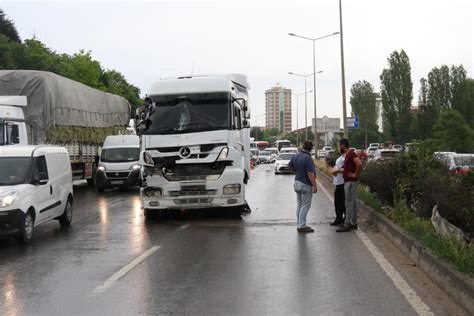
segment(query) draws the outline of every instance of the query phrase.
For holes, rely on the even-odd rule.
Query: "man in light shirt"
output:
[[[331,172],[333,176],[333,185],[335,186],[334,197],[334,202],[336,217],[334,221],[329,225],[334,226],[339,226],[344,224],[345,218],[345,211],[346,213],[345,204],[345,198],[344,183],[345,183],[342,172],[342,169],[344,165],[345,158],[345,154],[341,154],[334,163],[328,162],[332,168]]]

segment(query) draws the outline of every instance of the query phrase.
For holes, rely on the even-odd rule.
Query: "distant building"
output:
[[[265,91],[265,105],[266,128],[278,128],[282,132],[287,133],[291,132],[292,128],[292,113],[291,94],[291,90],[283,87],[278,84],[277,85]]]

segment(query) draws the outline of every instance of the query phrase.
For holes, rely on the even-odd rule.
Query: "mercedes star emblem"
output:
[[[184,146],[180,148],[179,152],[179,156],[182,158],[189,158],[191,154],[191,149],[189,147],[185,146]]]

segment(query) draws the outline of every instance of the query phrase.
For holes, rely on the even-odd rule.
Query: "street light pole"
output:
[[[346,101],[345,77],[344,53],[343,38],[343,31],[342,10],[342,4],[341,0],[339,0],[339,6],[340,28],[340,40],[341,62],[341,78],[342,88],[343,116],[343,120],[344,138],[348,138],[347,116]]]
[[[316,108],[317,110],[316,103],[316,68],[315,49],[315,42],[313,39],[313,88],[314,92],[313,96],[314,104],[314,135],[315,141],[314,148],[315,146],[315,151],[316,153],[318,149],[318,145],[317,126],[317,115]]]
[[[312,92],[313,92],[317,91],[313,89],[313,90],[307,92],[307,78],[311,76],[314,76],[314,79],[318,73],[319,74],[323,72],[321,69],[320,71],[316,72],[315,72],[312,74],[305,75],[291,72],[289,72],[290,75],[294,75],[296,76],[303,77],[305,81],[305,140],[308,140],[307,117],[307,98],[306,94]]]
[[[306,87],[304,93],[297,94],[293,93],[294,97],[295,95],[297,99],[297,117],[296,121],[297,139],[297,144],[299,147],[299,113],[299,98],[301,95],[305,95],[305,101],[306,99],[307,94],[313,92],[313,90],[307,91],[306,92]],[[305,120],[306,118],[306,108],[305,110]],[[306,123],[305,121],[305,125],[306,127]],[[306,101],[305,104],[306,106]]]
[[[314,122],[315,127],[314,131],[315,143],[315,149],[317,152],[318,148],[317,126],[316,120],[317,122],[316,109],[316,68],[315,47],[315,42],[318,40],[332,36],[339,34],[339,32],[334,32],[334,33],[323,36],[316,38],[311,38],[303,36],[298,35],[293,33],[288,33],[288,35],[312,41],[313,43],[313,74],[314,78],[313,82],[314,88]]]

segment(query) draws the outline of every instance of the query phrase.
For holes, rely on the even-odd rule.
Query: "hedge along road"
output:
[[[150,313],[257,314],[265,313],[296,314],[388,314],[407,315],[426,314],[431,311],[442,314],[463,314],[461,310],[436,288],[414,267],[392,262],[396,259],[405,264],[408,259],[399,256],[373,234],[366,233],[371,243],[363,242],[356,233],[338,234],[328,224],[333,218],[332,202],[322,190],[315,195],[308,222],[316,229],[314,234],[303,235],[296,233],[294,215],[295,199],[292,190],[292,175],[273,175],[272,165],[256,168],[247,189],[248,200],[253,212],[240,220],[211,216],[189,215],[157,222],[145,222],[137,190],[126,192],[113,191],[100,195],[83,185],[75,187],[75,216],[72,228],[60,229],[55,222],[38,227],[32,246],[20,247],[11,240],[0,240],[0,314],[127,314]],[[384,257],[378,250],[379,245],[386,250],[390,250],[391,273],[380,264]],[[405,286],[401,288],[392,279],[397,273],[410,289],[408,299]],[[410,279],[405,277],[406,271],[399,271],[400,267],[410,270]],[[413,300],[423,302],[418,306]]]

